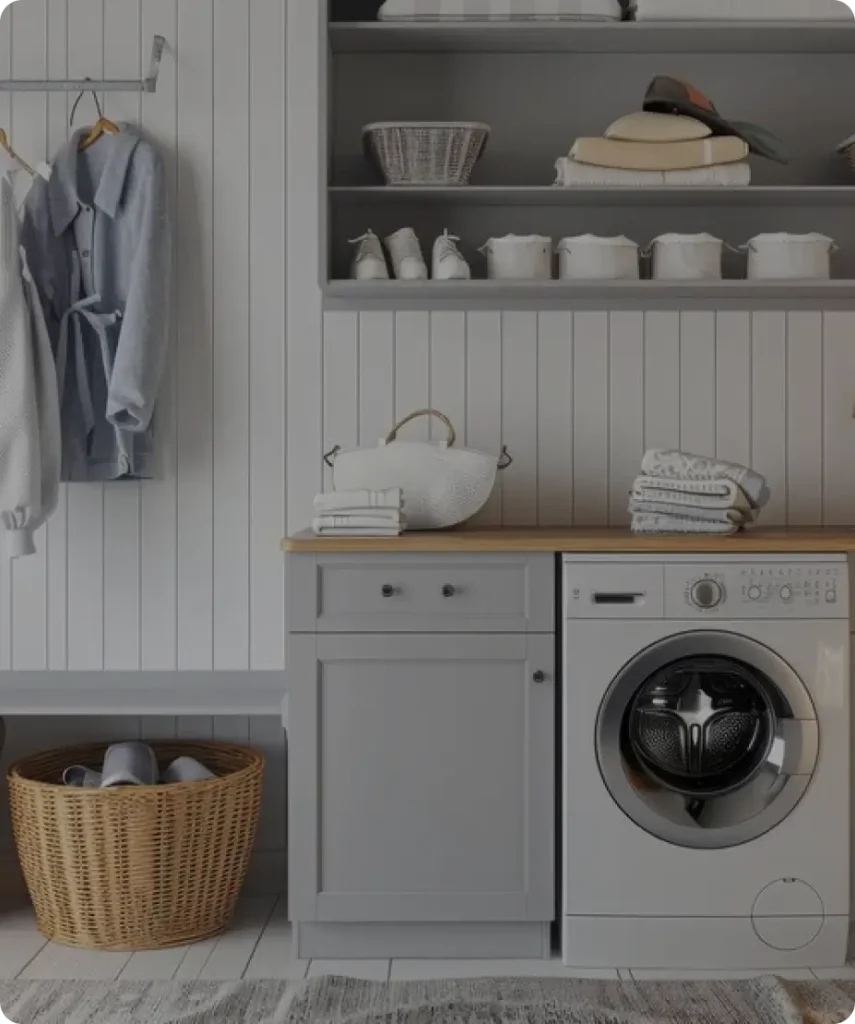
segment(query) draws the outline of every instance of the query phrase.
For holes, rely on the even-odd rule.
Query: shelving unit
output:
[[[575,303],[694,303],[783,306],[794,301],[813,308],[833,308],[855,302],[855,179],[834,146],[855,129],[855,119],[843,97],[855,95],[855,19],[821,23],[595,23],[525,22],[447,23],[332,22],[328,27],[330,72],[327,214],[329,280],[322,284],[327,308],[464,308],[473,301],[489,307],[566,308]],[[370,227],[381,237],[404,225],[414,226],[427,255],[434,238],[445,228],[463,239],[461,246],[477,278],[486,268],[477,248],[491,236],[537,233],[557,239],[576,234],[626,235],[644,246],[661,233],[708,231],[736,248],[761,231],[824,232],[842,246],[833,265],[837,280],[813,282],[760,282],[744,280],[744,256],[727,252],[724,282],[669,282],[355,282],[347,279],[352,248],[346,243]],[[599,135],[614,118],[639,107],[649,80],[659,73],[687,78],[711,96],[725,116],[760,124],[783,137],[793,153],[789,167],[753,158],[753,185],[743,188],[559,188],[551,185],[556,156],[568,151],[576,135]],[[373,120],[479,120],[492,125],[491,139],[468,187],[390,187],[382,185],[362,153],[362,127]]]

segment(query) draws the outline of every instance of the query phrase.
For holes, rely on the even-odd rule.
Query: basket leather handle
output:
[[[430,409],[423,409],[412,413],[396,424],[392,429],[386,439],[387,444],[394,442],[397,438],[398,433],[404,426],[418,418],[425,416],[431,416],[440,420],[446,427],[448,431],[448,447],[453,447],[456,442],[456,432],[449,418],[436,410]]]

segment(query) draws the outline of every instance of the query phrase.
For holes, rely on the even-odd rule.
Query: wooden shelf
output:
[[[550,22],[435,23],[423,22],[404,24],[373,22],[332,23],[328,29],[333,53],[494,52],[681,53],[855,53],[855,22],[849,22],[704,22],[572,23]]]
[[[138,672],[134,671],[74,672],[11,671],[0,674],[0,715],[223,715],[260,716],[281,714],[286,691],[282,673],[234,671]]]
[[[801,299],[817,299],[823,302],[834,299],[855,300],[855,280],[803,281],[758,281],[741,279],[713,281],[506,281],[484,280],[442,282],[385,280],[375,281],[333,280],[324,285],[326,299],[347,301],[358,305],[362,300],[383,301],[393,308],[396,302],[415,302],[428,303],[438,300],[513,302],[523,300],[550,302],[556,300],[621,300],[703,299],[713,302],[735,299],[785,301]]]
[[[492,552],[621,553],[644,552],[668,553],[677,552],[729,554],[750,553],[846,553],[855,550],[855,528],[757,528],[729,537],[702,535],[633,535],[625,528],[544,528],[530,527],[405,533],[399,538],[317,538],[309,530],[283,541],[283,550],[296,553],[387,552]]]
[[[358,205],[366,203],[433,203],[447,205],[516,206],[660,206],[795,207],[821,207],[852,206],[855,202],[855,186],[774,186],[724,187],[651,187],[637,188],[615,187],[589,188],[542,186],[477,186],[334,186],[329,189],[330,196],[336,203]]]

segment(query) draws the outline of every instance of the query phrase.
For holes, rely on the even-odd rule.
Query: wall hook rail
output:
[[[93,90],[99,92],[137,92],[152,93],[156,92],[161,61],[166,42],[165,37],[157,34],[153,40],[150,64],[147,76],[141,80],[104,80],[100,81],[88,79],[68,80],[0,80],[0,92],[77,92]]]

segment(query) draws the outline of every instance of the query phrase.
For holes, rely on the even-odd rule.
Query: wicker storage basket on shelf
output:
[[[491,130],[486,124],[465,122],[384,122],[366,125],[363,130],[364,145],[368,155],[377,164],[388,185],[419,185],[438,186],[467,185],[474,167],[485,149]]]
[[[160,949],[195,942],[222,932],[230,922],[244,881],[257,826],[264,758],[253,750],[215,742],[164,742],[152,744],[162,768],[181,755],[195,757],[219,777],[206,782],[99,790],[67,787],[59,784],[63,770],[74,763],[100,767],[107,744],[63,748],[20,760],[9,769],[10,802],[15,843],[40,930],[47,938],[72,946],[110,950]]]

